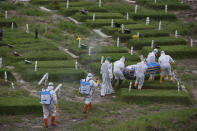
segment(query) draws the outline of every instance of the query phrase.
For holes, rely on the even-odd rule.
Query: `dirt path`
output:
[[[12,70],[12,73],[15,78],[18,85],[22,88],[23,88],[29,92],[31,96],[40,97],[39,92],[38,91],[33,89],[34,88],[30,85],[31,84],[27,82],[22,79],[21,75],[13,70],[15,68],[12,66],[7,66],[7,68]]]

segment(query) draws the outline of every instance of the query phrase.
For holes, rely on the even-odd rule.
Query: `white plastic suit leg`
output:
[[[112,93],[112,89],[111,80],[110,78],[107,78],[107,85],[106,94],[111,94]]]
[[[48,115],[55,116],[56,114],[56,106],[52,103],[49,105],[43,105],[43,109],[44,119],[48,118],[50,116]]]
[[[138,83],[138,88],[140,91],[142,87],[144,82],[144,77],[142,76],[140,77],[136,77],[136,79]]]
[[[92,100],[93,92],[93,90],[91,90],[89,96],[88,94],[85,98],[85,104],[90,104]]]
[[[107,74],[102,74],[102,78],[103,82],[102,80],[101,92],[101,96],[105,96],[107,90],[108,84],[108,78],[110,77],[107,77]]]

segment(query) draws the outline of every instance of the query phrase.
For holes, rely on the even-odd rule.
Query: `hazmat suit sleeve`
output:
[[[55,92],[53,90],[52,92],[52,99],[54,104],[56,105],[57,103],[57,96]]]
[[[109,64],[109,70],[108,68],[109,74],[110,79],[114,78],[113,77],[112,70],[112,64],[113,63]]]
[[[170,63],[174,63],[174,61],[171,57],[170,55],[169,57],[169,61]]]
[[[96,88],[94,87],[98,87],[97,83],[93,80],[90,80],[90,86]]]

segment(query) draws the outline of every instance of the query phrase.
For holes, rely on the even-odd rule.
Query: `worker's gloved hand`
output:
[[[98,80],[96,80],[97,85],[101,84],[100,83],[100,81]]]
[[[176,63],[174,62],[171,64],[176,65]]]

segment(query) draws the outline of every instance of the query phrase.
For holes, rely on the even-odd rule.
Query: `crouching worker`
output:
[[[90,73],[89,72],[86,78],[87,79],[82,79],[80,82],[80,94],[84,95],[85,97],[85,102],[83,110],[83,113],[87,113],[87,112],[88,106],[91,111],[92,107],[92,103],[91,105],[92,98],[94,91],[95,87],[97,87],[99,83],[98,79],[96,82],[93,80],[93,75]]]
[[[136,88],[138,84],[138,90],[141,90],[142,87],[144,82],[145,73],[148,67],[147,67],[145,62],[143,61],[138,63],[137,63],[135,72],[136,76],[136,79],[134,87],[135,86]]]
[[[43,110],[44,123],[46,128],[48,127],[48,117],[51,116],[51,125],[55,126],[56,124],[55,120],[56,110],[57,102],[57,98],[56,94],[53,89],[54,89],[53,84],[51,81],[48,85],[48,87],[45,91],[45,89],[42,89],[41,93],[40,91],[41,101],[40,103],[42,104]]]

